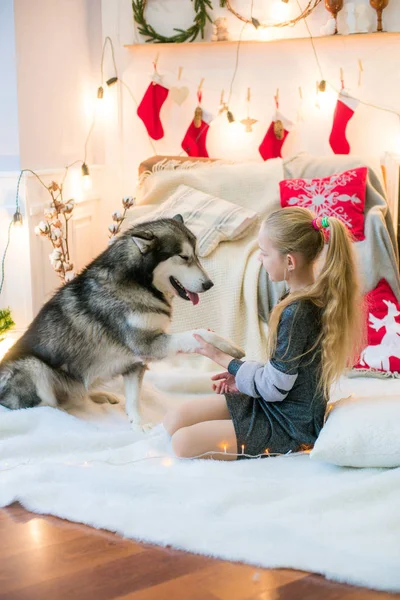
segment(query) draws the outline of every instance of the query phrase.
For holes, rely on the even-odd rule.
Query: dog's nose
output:
[[[206,291],[207,291],[214,286],[214,283],[210,280],[208,280],[202,284],[203,290]]]

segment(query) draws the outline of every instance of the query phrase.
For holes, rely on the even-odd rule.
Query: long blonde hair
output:
[[[269,319],[269,337],[268,354],[271,359],[276,347],[278,327],[282,311],[294,301],[308,300],[322,309],[322,328],[320,336],[309,352],[320,345],[322,362],[321,375],[319,384],[327,399],[332,384],[342,373],[345,368],[353,365],[358,357],[365,333],[365,323],[362,299],[350,234],[342,222],[335,218],[329,217],[329,239],[325,263],[315,282],[306,288],[291,293],[275,306]],[[282,255],[297,253],[301,254],[308,265],[314,264],[324,248],[325,240],[323,230],[315,228],[313,222],[315,215],[309,210],[297,206],[276,211],[264,221],[263,225],[272,244]]]

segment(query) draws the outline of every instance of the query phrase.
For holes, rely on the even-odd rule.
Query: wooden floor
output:
[[[291,570],[265,570],[189,554],[174,550],[139,544],[102,531],[50,517],[41,517],[27,512],[16,504],[0,511],[0,600],[107,600],[112,599],[133,600],[381,600],[400,599],[400,594],[379,593],[327,581],[319,576]]]

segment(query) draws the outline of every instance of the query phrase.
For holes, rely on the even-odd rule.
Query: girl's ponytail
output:
[[[313,295],[322,300],[323,316],[323,334],[321,346],[322,356],[322,385],[327,396],[331,384],[345,369],[353,366],[358,358],[362,341],[364,337],[365,323],[363,305],[352,242],[349,232],[342,222],[335,218],[331,217],[324,222],[328,225],[328,246],[324,265],[313,287]]]

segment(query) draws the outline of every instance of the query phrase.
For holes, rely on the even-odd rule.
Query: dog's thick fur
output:
[[[142,378],[148,362],[161,360],[178,352],[194,352],[199,345],[193,336],[193,331],[169,335],[168,330],[172,314],[172,301],[175,295],[198,302],[197,294],[208,290],[213,284],[200,264],[196,254],[196,239],[183,223],[182,218],[178,215],[173,219],[166,219],[144,223],[134,226],[117,240],[72,281],[60,289],[43,307],[26,332],[7,353],[0,365],[0,404],[11,409],[27,408],[42,405],[65,406],[71,401],[82,399],[89,394],[94,401],[114,400],[106,394],[92,391],[101,383],[121,374],[124,378],[127,414],[133,426],[140,425],[138,403]],[[244,352],[212,332],[203,329],[197,331],[204,339],[235,357],[242,357]]]

